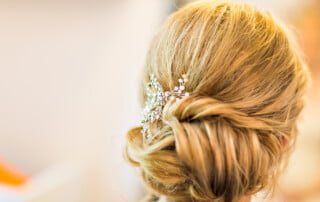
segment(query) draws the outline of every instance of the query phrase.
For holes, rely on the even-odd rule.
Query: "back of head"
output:
[[[171,90],[177,85],[176,81],[185,73],[189,77],[184,87],[191,95],[180,100],[166,102],[161,119],[150,126],[151,139],[143,137],[140,127],[132,128],[127,135],[126,155],[129,161],[140,168],[142,177],[150,192],[164,196],[173,201],[237,201],[240,197],[253,194],[263,189],[269,190],[273,187],[293,145],[298,131],[296,123],[304,104],[304,96],[308,81],[308,71],[295,47],[282,26],[268,13],[264,13],[249,5],[218,0],[220,1],[200,1],[183,7],[169,17],[155,36],[149,50],[144,70],[142,86],[142,102],[146,101],[146,86],[149,81],[149,75],[153,73],[165,91]]]

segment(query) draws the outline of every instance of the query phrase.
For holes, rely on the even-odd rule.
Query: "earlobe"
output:
[[[288,138],[284,136],[281,136],[280,138],[281,148],[283,149],[287,147],[288,143]]]

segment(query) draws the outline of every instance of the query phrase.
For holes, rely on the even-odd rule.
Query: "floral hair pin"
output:
[[[183,77],[178,79],[178,86],[175,86],[173,90],[164,92],[162,87],[161,85],[156,78],[154,74],[150,74],[150,80],[147,84],[146,92],[147,96],[147,100],[145,104],[145,106],[142,112],[142,114],[143,118],[141,122],[143,135],[147,138],[149,138],[151,134],[150,131],[149,126],[152,122],[156,120],[160,120],[162,116],[162,112],[165,105],[169,100],[180,99],[186,96],[189,96],[189,92],[185,92],[185,84],[188,80],[186,74],[182,75],[182,76]]]

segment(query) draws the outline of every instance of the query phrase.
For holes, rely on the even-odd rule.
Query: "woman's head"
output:
[[[188,77],[185,87],[190,96],[174,101],[170,101],[165,105],[161,119],[150,126],[151,139],[145,139],[141,132],[141,127],[136,127],[127,133],[127,158],[134,164],[139,166],[145,183],[152,192],[163,195],[176,201],[235,201],[243,196],[253,194],[265,188],[272,188],[285,162],[286,157],[294,144],[298,130],[296,125],[298,117],[304,105],[304,96],[308,81],[308,71],[296,48],[282,26],[268,13],[264,13],[248,5],[219,0],[217,1],[200,1],[181,8],[167,19],[152,41],[146,61],[141,89],[143,104],[146,100],[146,86],[149,81],[149,75],[153,73],[165,91],[173,89],[178,79],[185,73]]]

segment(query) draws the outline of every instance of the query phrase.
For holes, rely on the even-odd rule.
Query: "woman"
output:
[[[131,163],[140,168],[141,174],[150,194],[144,201],[211,201],[220,202],[250,201],[252,195],[262,190],[272,190],[283,168],[295,142],[298,131],[297,120],[304,105],[304,97],[308,82],[309,74],[306,66],[293,42],[283,27],[268,13],[263,13],[250,5],[218,0],[216,1],[201,1],[190,4],[180,9],[168,18],[152,41],[144,68],[142,84],[142,101],[145,105],[143,119],[140,126],[130,130],[127,135],[126,157]]]

